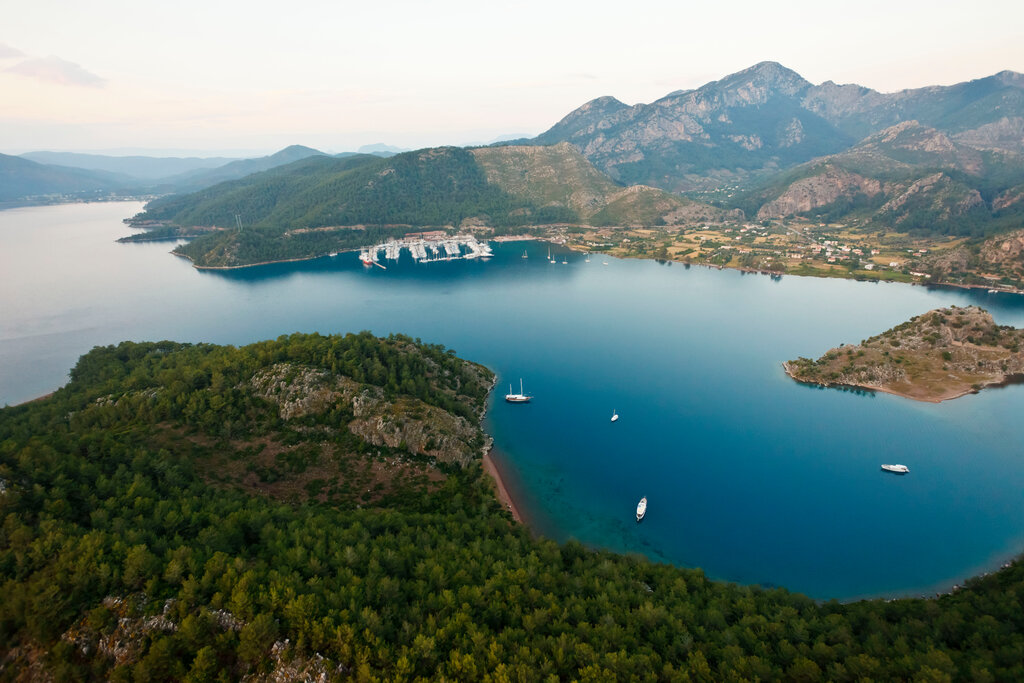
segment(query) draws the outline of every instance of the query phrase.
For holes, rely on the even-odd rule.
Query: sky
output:
[[[270,153],[291,144],[304,144],[328,152],[352,151],[365,144],[384,143],[404,148],[485,143],[511,135],[536,136],[582,103],[609,94],[629,104],[649,102],[675,90],[694,88],[765,60],[778,61],[813,82],[858,83],[884,92],[972,80],[1007,69],[1024,73],[1024,2],[1013,0],[963,2],[867,0],[857,3],[739,1],[614,3],[603,1],[520,0],[517,4],[454,0],[292,1],[179,0],[173,4],[129,0],[0,0],[0,153],[16,154],[36,150],[205,155]]]

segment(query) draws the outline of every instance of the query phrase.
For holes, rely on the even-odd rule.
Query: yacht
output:
[[[568,264],[567,259],[566,257],[563,257],[562,265],[566,265]]]
[[[589,253],[586,256],[585,262],[588,263],[590,262]]]
[[[533,397],[524,394],[522,380],[521,378],[521,383],[520,392],[517,394],[512,392],[512,387],[510,383],[509,393],[505,397],[505,401],[513,403],[522,403],[529,402]]]
[[[636,521],[639,522],[644,518],[646,512],[647,502],[647,498],[643,497],[639,502],[636,509]]]
[[[905,474],[909,472],[909,468],[907,466],[900,464],[882,464],[881,469],[886,471],[895,473],[900,474]]]
[[[613,408],[613,413],[610,421],[613,422],[617,421],[619,418],[619,416],[615,410]]]
[[[522,256],[523,259],[527,259],[528,257],[527,251],[525,249],[524,252]]]

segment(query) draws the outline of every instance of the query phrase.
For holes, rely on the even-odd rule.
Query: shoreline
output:
[[[671,258],[664,259],[646,256],[621,255],[610,252],[588,252],[581,246],[559,241],[552,237],[533,235],[499,235],[487,240],[500,243],[526,241],[534,241],[547,242],[563,246],[576,253],[600,253],[619,259],[632,259],[650,261],[661,261],[681,264],[687,266],[699,266],[719,270],[733,270],[743,273],[765,275],[775,278],[786,276],[848,280],[863,282],[905,284],[929,287],[948,287],[969,290],[994,290],[998,293],[1017,294],[1024,294],[1024,289],[1010,289],[995,287],[989,285],[940,282],[936,283],[925,280],[906,281],[897,279],[874,277],[858,277],[846,275],[823,275],[761,269],[744,266],[735,266],[696,262]],[[330,256],[330,253],[285,259],[278,259],[246,264],[218,266],[199,265],[189,256],[172,251],[171,254],[189,260],[196,270],[234,270],[276,264],[308,261]],[[196,235],[148,240],[132,240],[132,242],[149,242],[193,239]],[[357,253],[360,248],[340,250],[336,254],[349,253]]]
[[[791,372],[788,361],[782,363],[785,374],[798,383],[813,386],[825,388],[846,388],[864,391],[883,393],[920,402],[936,404],[972,394],[977,394],[988,388],[1001,388],[1024,381],[1024,377],[1013,375],[1004,376],[1001,380],[986,383],[982,385],[980,389],[968,388],[961,391],[952,391],[938,396],[924,397],[912,395],[885,387],[842,383],[826,383],[801,379],[797,377]]]
[[[522,517],[514,500],[513,500],[506,487],[500,471],[491,455],[494,451],[492,446],[483,457],[483,466],[485,473],[493,479],[495,486],[497,499],[511,514],[514,520],[520,524],[524,524]]]

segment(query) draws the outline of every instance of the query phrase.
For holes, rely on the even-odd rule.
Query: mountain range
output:
[[[909,119],[939,130],[957,142],[979,149],[1024,153],[1024,75],[1008,71],[965,83],[882,93],[857,85],[839,85],[830,81],[815,86],[795,72],[775,62],[764,62],[695,89],[673,92],[652,103],[629,106],[610,96],[600,97],[581,106],[539,136],[524,143],[544,145],[568,141],[608,176],[624,184],[641,183],[676,192],[713,189],[764,177],[812,159],[849,149],[863,138]]]
[[[213,168],[197,168],[175,175],[134,181],[126,175],[48,166],[27,167],[28,160],[0,156],[0,172],[21,178],[5,187],[6,195],[54,193],[76,185],[89,190],[131,188],[181,196],[152,203],[148,215],[153,219],[195,226],[233,225],[237,214],[249,225],[280,230],[354,223],[369,224],[453,225],[472,219],[493,227],[536,224],[541,221],[584,222],[594,226],[683,225],[739,216],[764,221],[797,216],[832,221],[841,220],[906,232],[978,236],[1024,226],[1024,75],[1008,71],[965,83],[882,93],[858,85],[814,84],[776,62],[764,62],[695,89],[675,91],[652,103],[629,106],[612,97],[600,97],[577,108],[536,138],[465,149],[441,148],[393,155],[387,146],[373,145],[374,155],[329,155],[298,144],[266,157],[231,161]],[[32,156],[73,162],[73,157]],[[101,159],[78,160],[99,167]],[[104,162],[104,169],[130,168]]]

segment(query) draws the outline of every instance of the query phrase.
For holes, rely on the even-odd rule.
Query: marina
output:
[[[426,262],[449,261],[461,259],[488,259],[493,256],[492,247],[485,241],[481,242],[471,235],[456,235],[434,238],[428,238],[421,236],[409,236],[400,240],[391,240],[360,250],[359,259],[364,265],[385,267],[380,262],[380,253],[384,252],[384,260],[396,262],[400,259],[402,250],[407,250],[415,262]]]

